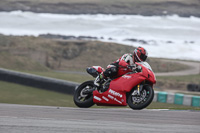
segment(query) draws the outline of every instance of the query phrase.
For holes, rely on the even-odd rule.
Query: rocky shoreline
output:
[[[97,38],[99,37],[91,36],[74,36],[70,35],[70,36],[55,34],[40,34],[39,37],[49,39],[63,40],[68,41],[74,41],[79,40],[79,41],[83,40],[81,41],[89,40],[93,40],[95,41],[102,40],[102,41],[106,39],[103,37]],[[126,38],[128,39],[124,39],[123,41],[132,42],[136,42],[140,44],[149,45],[157,45],[157,42],[154,40],[147,40],[132,38]],[[196,42],[193,41],[184,41],[185,44],[192,44]],[[167,44],[172,44],[175,42],[169,40],[169,41],[164,42]],[[108,38],[108,40],[116,40],[113,38]]]
[[[48,13],[69,14],[121,14],[140,15],[149,16],[156,15],[154,16],[171,15],[176,14],[183,17],[188,17],[193,16],[200,17],[200,0],[191,0],[191,2],[185,2],[175,0],[171,1],[162,1],[158,2],[154,1],[136,1],[122,2],[124,1],[118,2],[112,1],[112,0],[107,3],[95,3],[95,2],[91,0],[90,2],[81,2],[76,0],[72,2],[63,1],[61,0],[57,2],[50,2],[46,1],[38,2],[23,0],[17,1],[19,0],[1,0],[0,3],[0,11],[12,11],[16,10],[29,11],[39,13]]]

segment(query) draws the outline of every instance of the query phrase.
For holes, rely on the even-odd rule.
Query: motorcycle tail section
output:
[[[88,67],[86,70],[87,72],[95,78],[101,73],[105,71],[104,68],[103,68],[100,66],[91,66],[93,67]]]

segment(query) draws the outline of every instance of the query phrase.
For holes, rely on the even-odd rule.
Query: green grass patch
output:
[[[16,84],[2,81],[0,81],[0,103],[6,103],[17,104],[36,105],[55,106],[65,106],[74,107],[73,99],[72,95],[69,95],[61,93],[45,90],[40,89],[26,86]]]
[[[93,77],[88,74],[81,74],[73,73],[75,74],[61,72],[49,71],[23,71],[25,72],[38,75],[43,76],[55,78],[60,79],[67,80],[80,83],[87,80],[90,80],[95,79]],[[166,81],[164,82],[168,81],[172,83],[177,82],[177,83],[180,82],[192,83],[199,84],[200,82],[200,74],[198,75],[194,75],[178,76],[158,76],[156,77],[157,81]]]
[[[178,82],[185,82],[196,83],[200,83],[200,74],[198,75],[194,75],[180,76],[158,76],[157,79],[160,80],[166,80],[164,81],[168,80]]]
[[[179,110],[200,110],[200,107],[187,106],[183,105],[172,104],[166,103],[153,102],[146,108],[149,109],[164,109]]]
[[[165,76],[161,77],[163,76],[156,77],[157,79],[157,81],[156,86],[160,88],[162,92],[163,88],[165,90],[169,89],[170,91],[170,89],[173,90],[181,90],[186,91],[187,89],[187,85],[190,84],[200,84],[200,75],[189,75],[185,76]]]
[[[78,74],[64,73],[63,71],[63,73],[51,71],[45,72],[44,72],[29,71],[26,73],[29,73],[42,76],[54,78],[59,79],[71,81],[79,83],[81,83],[85,81],[92,80],[94,80],[94,78],[88,74]]]

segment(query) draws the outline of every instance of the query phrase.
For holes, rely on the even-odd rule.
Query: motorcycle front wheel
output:
[[[94,91],[92,91],[94,87],[94,81],[87,81],[83,83],[75,90],[74,96],[73,100],[74,98],[74,103],[79,107],[84,108],[88,108],[94,105],[93,100],[93,94],[92,92]]]
[[[128,102],[129,107],[135,110],[140,110],[147,107],[152,101],[154,97],[154,92],[153,88],[149,85],[144,85],[142,91],[141,90],[140,95],[134,94],[135,89],[133,89],[133,90],[128,96],[127,102]]]

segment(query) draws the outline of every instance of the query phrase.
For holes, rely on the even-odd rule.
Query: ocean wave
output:
[[[110,15],[100,14],[92,15],[86,14],[74,15],[60,14],[38,13],[18,11],[14,11],[10,12],[0,12],[0,33],[7,35],[32,35],[37,36],[41,34],[47,34],[47,33],[64,35],[83,36],[93,36],[98,38],[103,41],[110,41],[129,45],[138,46],[143,46],[147,48],[150,54],[149,55],[153,57],[172,58],[185,59],[200,60],[200,18],[194,17],[185,18],[177,15],[169,16],[152,16],[130,15]],[[134,39],[139,41],[133,41]]]

